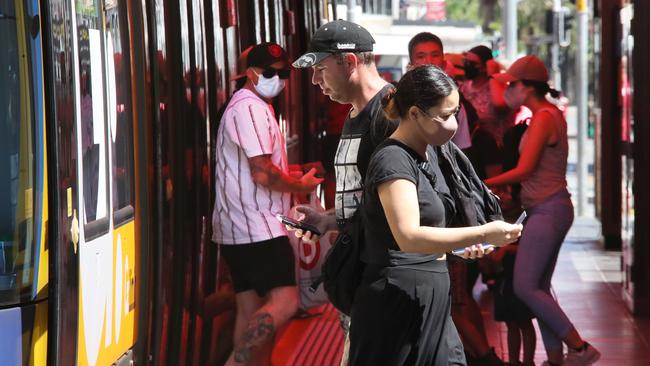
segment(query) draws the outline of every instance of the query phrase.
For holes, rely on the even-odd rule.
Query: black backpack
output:
[[[358,209],[355,215],[349,219],[344,227],[340,232],[334,244],[330,249],[322,265],[320,277],[314,281],[310,287],[310,291],[316,291],[321,282],[330,301],[338,310],[347,315],[350,315],[353,302],[354,295],[361,281],[365,265],[360,258],[363,239],[362,210]]]

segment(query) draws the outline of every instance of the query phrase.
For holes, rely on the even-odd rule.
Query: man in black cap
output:
[[[369,159],[376,146],[388,136],[397,125],[395,121],[387,120],[382,110],[381,99],[392,89],[392,85],[385,81],[377,71],[373,50],[374,39],[366,29],[357,24],[342,20],[336,20],[321,26],[315,33],[310,42],[309,51],[293,62],[295,68],[313,68],[312,84],[319,86],[324,94],[337,103],[353,105],[344,125],[334,164],[337,175],[336,214],[318,215],[310,211],[307,220],[315,219],[321,231],[335,230],[346,222],[356,211],[359,205],[363,189],[362,184]],[[307,240],[311,237],[310,233],[305,233]]]
[[[234,335],[234,349],[226,365],[269,364],[275,331],[295,313],[298,303],[295,275],[295,258],[284,227],[276,218],[277,214],[286,214],[290,208],[290,192],[310,192],[323,180],[314,176],[315,168],[299,179],[289,175],[284,139],[269,102],[281,92],[290,73],[286,52],[276,43],[263,43],[252,47],[247,56],[244,87],[234,93],[222,116],[216,138],[215,179],[215,203],[213,213],[213,241],[220,244],[220,250],[230,270],[236,295],[237,311]]]
[[[336,178],[335,212],[321,214],[305,206],[297,209],[305,215],[304,221],[316,224],[322,233],[332,230],[342,229],[360,206],[366,170],[371,156],[378,144],[391,134],[397,126],[397,122],[388,120],[383,113],[381,100],[392,88],[391,84],[382,79],[377,70],[373,50],[374,39],[367,30],[357,24],[342,20],[336,20],[320,27],[314,34],[310,42],[309,50],[292,64],[297,68],[313,68],[312,84],[319,86],[324,94],[334,101],[343,104],[351,104],[352,108],[344,124],[334,163]],[[316,240],[310,233],[295,232],[303,236],[303,240]],[[346,349],[343,356],[342,365],[347,363],[348,338],[346,336]],[[343,320],[346,327],[350,320]]]

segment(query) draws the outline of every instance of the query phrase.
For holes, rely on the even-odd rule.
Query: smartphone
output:
[[[516,225],[518,224],[522,224],[525,219],[526,219],[527,215],[526,211],[524,209],[520,215],[517,220],[516,220],[514,224]]]
[[[450,252],[455,255],[462,256],[465,250],[465,248],[459,248],[454,250]],[[484,250],[488,250],[490,248],[494,248],[494,245],[490,244],[483,244],[482,246]]]
[[[518,224],[522,224],[525,219],[526,219],[527,215],[526,211],[522,211],[522,212],[515,222],[514,224],[516,225]],[[451,252],[452,254],[462,256],[465,250],[465,248],[459,248],[457,249],[456,249]],[[489,248],[495,247],[491,244],[484,244],[482,249],[486,250]]]
[[[316,235],[321,236],[321,232],[313,225],[287,217],[288,216],[278,214],[276,217],[278,220],[284,224],[294,228],[299,229],[303,231],[311,231],[312,235]]]

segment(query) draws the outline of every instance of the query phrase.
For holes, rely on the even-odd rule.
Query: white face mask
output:
[[[514,110],[518,110],[522,106],[524,101],[526,97],[526,93],[524,93],[520,90],[516,90],[514,87],[510,87],[505,90],[504,95],[504,100],[507,106]]]
[[[262,74],[258,74],[258,82],[255,86],[256,91],[262,96],[266,98],[273,98],[277,96],[281,92],[285,86],[284,80],[280,79],[278,75],[275,75],[271,78],[265,78]]]

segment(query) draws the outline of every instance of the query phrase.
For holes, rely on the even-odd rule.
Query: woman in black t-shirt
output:
[[[496,221],[477,227],[445,228],[455,211],[453,200],[432,146],[439,146],[449,141],[458,127],[454,115],[458,107],[459,97],[456,85],[443,71],[433,66],[420,66],[406,73],[398,85],[396,91],[385,98],[384,110],[389,118],[400,120],[399,128],[377,150],[371,159],[367,173],[362,211],[365,238],[362,250],[362,259],[366,264],[362,282],[356,293],[351,315],[354,320],[351,326],[350,365],[465,365],[462,343],[450,318],[449,278],[447,272],[445,253],[459,247],[466,247],[463,258],[481,257],[485,252],[479,243],[489,243],[499,246],[515,241],[519,237],[522,226]]]

